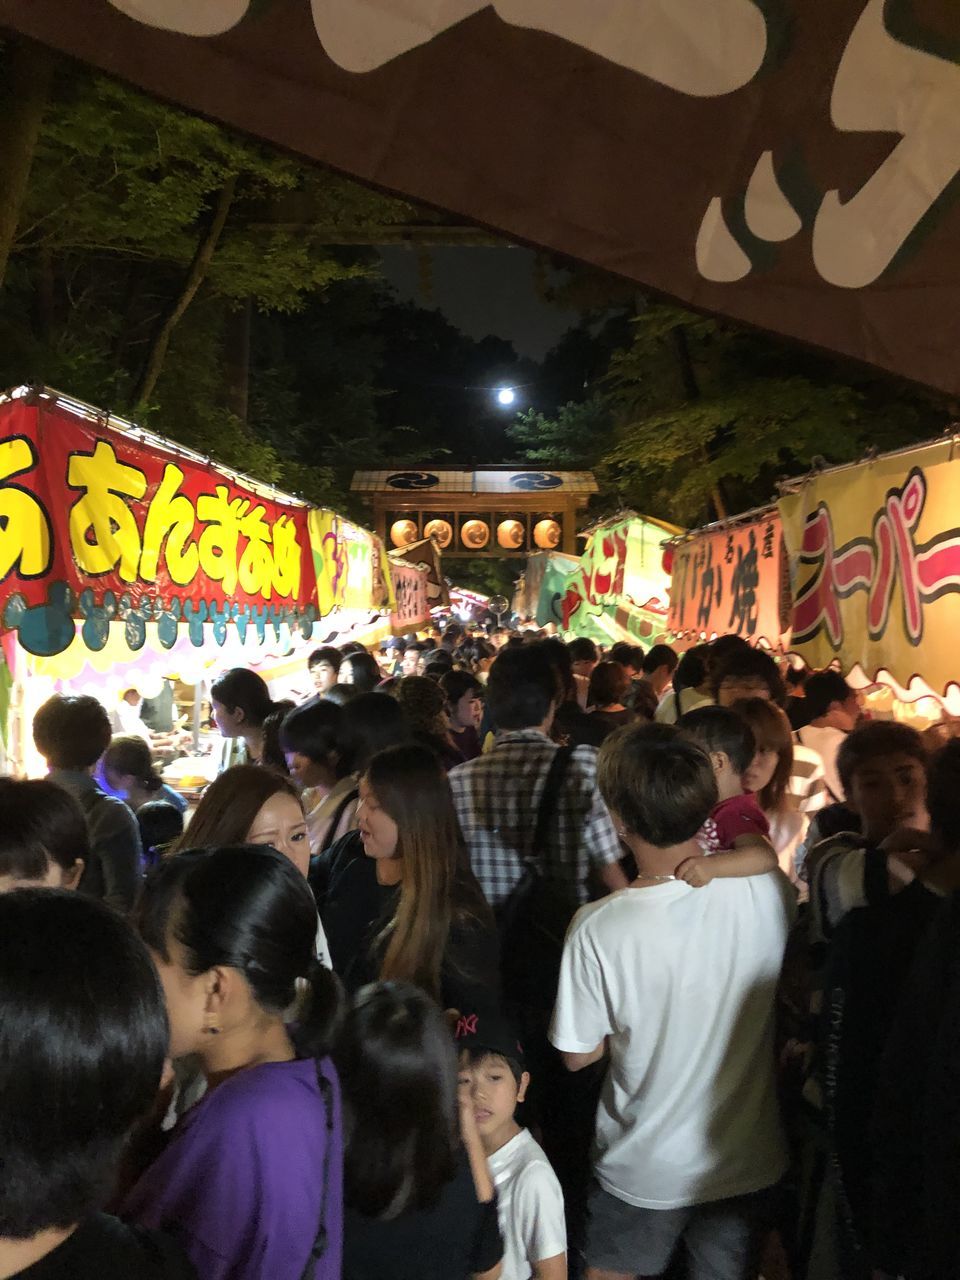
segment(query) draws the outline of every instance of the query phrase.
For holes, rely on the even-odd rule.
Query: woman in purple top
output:
[[[164,862],[147,881],[139,911],[139,930],[151,951],[164,988],[171,1029],[171,1056],[197,1055],[207,1082],[207,1095],[179,1121],[163,1154],[147,1169],[123,1203],[123,1216],[145,1226],[161,1226],[181,1243],[203,1280],[340,1280],[342,1246],[342,1136],[338,1079],[327,1054],[339,1008],[338,982],[314,957],[316,914],[308,883],[288,859],[269,848],[249,846],[178,855]],[[310,985],[310,1002],[293,1037],[283,1015],[296,1000],[298,978]]]

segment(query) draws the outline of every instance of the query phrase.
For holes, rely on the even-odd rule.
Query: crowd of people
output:
[[[452,623],[430,639],[318,648],[309,658],[312,697],[278,704],[256,672],[232,669],[211,685],[211,716],[241,757],[208,786],[193,811],[161,779],[143,737],[113,735],[110,716],[94,698],[56,695],[37,712],[33,737],[50,770],[44,780],[0,779],[0,1280],[187,1280],[627,1280],[665,1275],[702,1280],[948,1280],[960,1274],[960,1235],[948,1196],[960,1179],[956,1035],[960,1002],[960,741],[933,742],[905,723],[871,717],[839,671],[803,672],[730,635],[683,651],[496,630],[491,636]]]

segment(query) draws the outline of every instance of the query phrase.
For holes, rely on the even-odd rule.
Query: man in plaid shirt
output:
[[[499,730],[493,750],[450,770],[449,779],[474,873],[492,907],[501,905],[522,878],[524,857],[530,857],[540,802],[552,760],[559,747],[547,736],[560,698],[557,675],[545,650],[536,644],[502,650],[491,669],[487,692],[492,717]],[[581,903],[588,901],[588,871],[595,866],[603,885],[610,891],[626,887],[627,880],[618,863],[622,852],[608,812],[596,785],[597,752],[592,746],[579,746],[572,752],[549,829],[548,849],[541,851],[541,872],[572,887]]]

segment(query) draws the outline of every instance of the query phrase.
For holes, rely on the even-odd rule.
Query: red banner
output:
[[[780,516],[774,511],[765,519],[710,533],[695,535],[675,547],[671,582],[670,629],[679,634],[711,636],[736,633],[751,641],[763,640],[776,648],[789,625],[789,598]]]
[[[18,629],[20,642],[34,654],[58,654],[73,639],[75,617],[84,619],[83,639],[91,650],[105,646],[110,621],[123,620],[130,649],[143,647],[147,622],[156,622],[161,643],[172,648],[180,621],[187,622],[192,643],[203,643],[203,623],[212,623],[214,638],[223,643],[228,622],[236,626],[242,640],[249,625],[262,637],[269,626],[298,625],[308,636],[316,615],[316,583],[305,507],[266,496],[214,466],[100,422],[42,395],[0,403],[0,592],[3,626]]]

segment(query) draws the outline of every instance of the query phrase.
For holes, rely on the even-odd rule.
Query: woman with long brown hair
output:
[[[470,1008],[499,997],[498,946],[492,914],[469,866],[446,775],[433,752],[419,744],[391,748],[373,757],[360,781],[359,830],[346,835],[332,848],[319,905],[335,969],[351,991],[378,978],[414,983],[447,1008]]]

